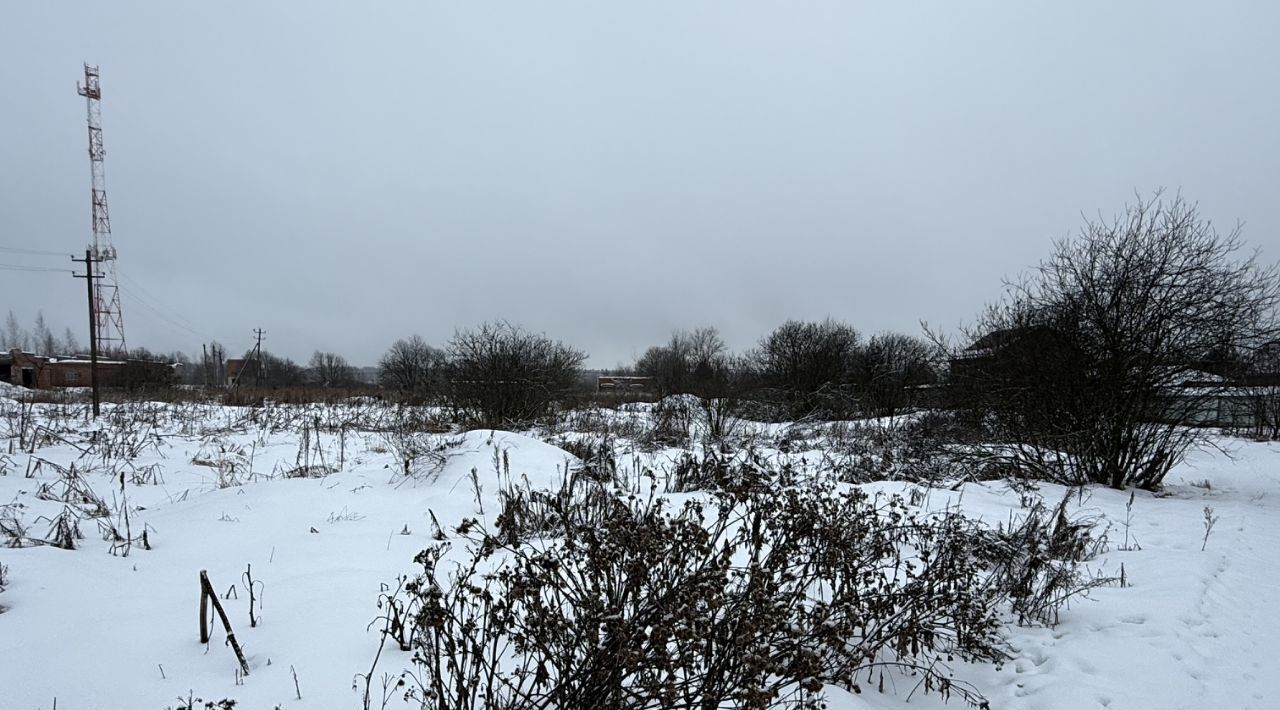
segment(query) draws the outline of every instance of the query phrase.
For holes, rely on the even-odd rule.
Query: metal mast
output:
[[[98,273],[93,281],[97,347],[99,353],[123,358],[127,353],[115,263],[117,254],[111,239],[111,231],[106,192],[104,163],[105,153],[101,120],[99,68],[85,63],[84,68],[84,83],[77,85],[78,93],[86,98],[92,190],[92,230],[93,238],[90,250],[93,259],[99,264]]]

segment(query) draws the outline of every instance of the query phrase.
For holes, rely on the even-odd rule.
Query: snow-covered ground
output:
[[[1161,494],[1135,493],[1130,520],[1129,550],[1124,550],[1127,494],[1103,487],[1089,487],[1081,512],[1093,512],[1106,517],[1110,550],[1090,565],[1102,572],[1116,576],[1123,563],[1128,587],[1102,587],[1091,592],[1089,599],[1073,601],[1055,628],[1016,628],[1010,639],[1015,658],[1002,669],[967,667],[957,673],[975,683],[995,707],[1042,710],[1109,709],[1264,709],[1280,707],[1280,680],[1275,660],[1280,654],[1280,505],[1280,445],[1224,439],[1218,442],[1232,453],[1200,451],[1171,473]],[[953,495],[969,514],[990,518],[1007,515],[1017,498],[999,485],[970,485]],[[939,701],[926,695],[900,707],[942,707]],[[868,707],[896,707],[900,699],[865,698]],[[1204,518],[1207,505],[1216,519],[1206,542]],[[1062,487],[1040,486],[1047,500],[1061,495]]]
[[[0,604],[0,708],[166,708],[192,695],[209,700],[234,697],[242,708],[357,708],[356,674],[369,672],[379,644],[378,597],[431,541],[436,521],[447,530],[469,515],[493,520],[502,469],[536,487],[553,486],[577,460],[563,450],[528,435],[480,430],[431,440],[448,443],[430,476],[415,467],[405,476],[402,440],[357,428],[342,436],[305,427],[313,415],[247,418],[246,411],[210,406],[158,418],[103,459],[102,439],[88,456],[87,431],[110,426],[58,419],[74,409],[44,404],[57,426],[22,434],[37,437],[34,454],[21,452],[14,402],[0,399],[10,413],[0,423],[0,510],[42,539],[66,504],[49,498],[63,479],[57,468],[73,465],[113,512],[106,520],[123,530],[122,509],[137,543],[112,555],[93,518],[78,523],[84,537],[75,551],[41,545],[0,549],[9,582]],[[1203,451],[1173,472],[1162,495],[1135,494],[1125,548],[1126,493],[1095,487],[1072,499],[1072,512],[1105,516],[1110,549],[1089,564],[1101,574],[1118,575],[1123,564],[1127,587],[1107,586],[1071,603],[1055,628],[1011,628],[1012,660],[1002,667],[959,665],[957,675],[974,683],[997,708],[1270,708],[1280,706],[1280,678],[1272,668],[1280,650],[1280,591],[1280,446],[1223,439],[1233,456]],[[994,525],[1020,509],[1019,495],[999,482],[930,490],[925,506],[953,505]],[[219,627],[209,645],[199,643],[199,571],[207,570],[247,655],[251,675],[243,678]],[[838,709],[944,707],[935,695],[910,695],[911,680],[900,676],[886,694],[829,692],[831,707]],[[375,679],[408,667],[408,656],[389,646],[378,661]],[[260,621],[251,627],[245,572],[252,570]],[[1065,489],[1045,484],[1040,491],[1047,500],[1058,501]],[[1218,519],[1205,542],[1204,507]],[[901,490],[910,484],[876,483],[877,490]],[[649,464],[676,452],[649,454]]]

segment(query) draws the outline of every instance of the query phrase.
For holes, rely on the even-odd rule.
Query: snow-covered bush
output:
[[[52,518],[43,519],[49,526],[45,536],[45,543],[54,547],[73,551],[77,546],[77,541],[85,538],[79,527],[80,518],[75,509],[68,505],[64,505],[62,512]]]
[[[1000,444],[1013,445],[1009,461],[1058,480],[1154,490],[1189,451],[1208,442],[1204,420],[1239,367],[1239,354],[1257,352],[1280,336],[1280,283],[1276,266],[1263,263],[1241,240],[1238,229],[1221,235],[1192,202],[1158,193],[1129,205],[1111,219],[1088,219],[1077,237],[1056,242],[1051,256],[1022,278],[1007,285],[1006,296],[979,316],[974,335],[981,339],[954,360],[950,390],[959,405],[990,418]]]
[[[397,426],[381,433],[383,441],[401,468],[401,473],[407,477],[429,478],[437,474],[446,461],[446,453],[451,445],[450,440],[441,435],[422,432],[410,426]]]
[[[698,407],[697,398],[691,395],[676,395],[662,399],[652,407],[648,418],[649,426],[638,438],[639,443],[647,449],[669,448],[680,448],[688,446],[690,442],[690,430]]]
[[[758,451],[749,448],[739,453],[728,453],[706,446],[700,456],[686,451],[674,463],[667,476],[667,492],[718,491],[738,493],[765,491],[771,484],[781,481],[783,485],[790,483],[787,470],[774,471],[771,463],[763,458]]]
[[[900,480],[935,484],[945,482],[991,478],[991,472],[975,465],[968,452],[973,435],[946,412],[926,412],[890,420],[788,426],[778,433],[773,445],[783,453],[817,452],[819,459],[818,469],[843,481],[853,483],[887,480]]]
[[[1107,544],[1105,534],[1096,534],[1097,518],[1086,516],[1072,519],[1067,513],[1068,501],[1075,492],[1069,491],[1054,508],[1047,507],[1038,498],[1024,517],[994,531],[977,531],[972,547],[975,554],[991,567],[990,582],[993,591],[1004,596],[1020,624],[1057,625],[1060,609],[1073,597],[1084,595],[1091,589],[1117,582],[1113,578],[1089,574],[1081,563],[1096,556]]]
[[[11,548],[20,548],[38,544],[38,540],[32,538],[21,513],[22,504],[16,503],[0,505],[0,545]]]
[[[605,482],[595,479],[582,470],[568,476],[556,491],[537,490],[529,486],[505,488],[499,491],[501,510],[495,522],[496,536],[508,545],[516,545],[532,539],[570,534],[577,528],[599,526],[613,513],[616,506],[621,504]]]
[[[462,562],[451,569],[443,563],[449,544],[440,542],[416,557],[423,571],[406,585],[414,665],[407,677],[409,694],[427,708],[521,707],[532,698],[554,708],[818,707],[826,683],[853,689],[882,686],[885,673],[915,673],[922,689],[983,705],[975,690],[950,676],[948,659],[1001,662],[1004,658],[998,610],[1004,592],[990,583],[990,560],[971,554],[976,527],[960,515],[925,516],[898,498],[871,497],[859,489],[817,484],[776,491],[738,491],[690,501],[673,510],[664,499],[621,494],[592,501],[589,522],[573,509],[582,498],[556,495],[540,500],[546,524],[541,536],[509,535],[506,522],[492,535],[472,520],[460,531],[469,543]]]
[[[618,468],[615,448],[616,440],[606,434],[598,436],[583,436],[562,438],[555,441],[558,446],[578,459],[577,473],[589,479],[600,482],[612,482],[617,475]]]

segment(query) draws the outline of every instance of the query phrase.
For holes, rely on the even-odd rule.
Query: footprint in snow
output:
[[[1092,675],[1097,674],[1098,670],[1096,666],[1083,658],[1074,658],[1073,662],[1077,669],[1083,673]]]

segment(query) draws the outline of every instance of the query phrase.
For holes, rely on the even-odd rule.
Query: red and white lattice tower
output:
[[[86,97],[89,146],[92,187],[92,236],[91,253],[97,264],[94,282],[94,296],[97,348],[99,353],[110,356],[125,357],[126,345],[115,264],[117,256],[112,240],[105,184],[104,160],[105,156],[100,103],[101,95],[98,66],[84,66],[84,84],[77,86],[79,95]]]

